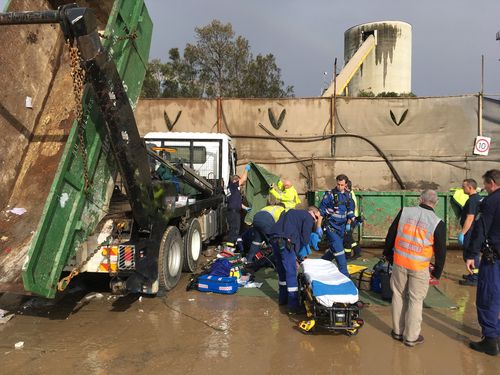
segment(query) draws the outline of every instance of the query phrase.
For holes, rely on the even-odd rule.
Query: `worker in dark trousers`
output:
[[[335,259],[340,272],[349,277],[346,258],[344,248],[344,235],[346,231],[351,231],[351,224],[355,218],[354,212],[355,204],[351,196],[350,192],[346,190],[348,176],[341,174],[336,177],[337,186],[330,191],[325,193],[320,206],[320,213],[326,220],[326,232],[329,244],[329,248],[321,259],[331,260]]]
[[[273,226],[279,219],[285,209],[283,205],[271,205],[263,207],[263,209],[256,213],[252,221],[253,233],[253,237],[249,252],[246,257],[248,263],[252,263],[256,254],[258,253],[261,248],[262,242],[269,242],[269,237]]]
[[[299,305],[298,294],[297,269],[297,255],[302,247],[309,244],[313,227],[317,226],[320,221],[321,215],[316,207],[312,206],[305,210],[298,210],[292,209],[282,214],[271,230],[270,239],[279,279],[279,305],[288,305],[288,313],[297,313],[301,310]]]
[[[246,183],[248,171],[249,171],[251,166],[247,165],[241,177],[237,175],[231,176],[227,191],[227,217],[228,231],[226,238],[225,245],[233,251],[234,251],[238,237],[239,237],[241,218],[241,208],[248,209],[242,203],[242,198],[240,190],[242,186]]]
[[[481,341],[469,343],[470,347],[474,350],[495,356],[500,355],[500,170],[494,169],[486,172],[483,176],[485,190],[489,195],[482,200],[472,233],[469,245],[466,250],[466,266],[468,271],[472,272],[476,266],[475,259],[482,253],[479,269],[476,302],[478,321],[481,327],[483,337]]]
[[[473,179],[465,179],[462,184],[463,191],[468,197],[468,198],[461,211],[460,222],[462,229],[458,235],[458,243],[463,246],[464,252],[464,261],[465,259],[465,250],[469,245],[474,221],[479,209],[481,198],[477,193],[477,182]],[[472,273],[464,275],[462,280],[458,281],[462,285],[477,286],[480,256],[479,255],[474,259],[475,267]]]

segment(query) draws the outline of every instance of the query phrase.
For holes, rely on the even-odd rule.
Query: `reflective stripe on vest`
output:
[[[273,217],[273,218],[276,223],[279,219],[282,213],[285,209],[284,207],[278,206],[267,206],[261,209],[263,210],[260,211],[264,211],[270,213]]]
[[[433,255],[434,236],[434,232],[440,220],[433,211],[420,207],[405,207],[402,211],[398,226],[396,239],[394,246],[394,263],[405,268],[418,271],[428,268]]]

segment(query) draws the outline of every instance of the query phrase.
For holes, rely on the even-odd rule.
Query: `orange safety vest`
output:
[[[419,207],[407,207],[403,208],[399,222],[394,247],[394,264],[411,270],[420,271],[428,268],[434,252],[433,248],[434,242],[434,232],[440,220],[433,211],[417,206]]]

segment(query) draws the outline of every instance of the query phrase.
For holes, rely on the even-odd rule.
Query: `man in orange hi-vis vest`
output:
[[[439,280],[443,269],[446,257],[446,230],[444,222],[434,213],[434,208],[438,202],[438,194],[433,190],[424,190],[420,196],[420,205],[415,207],[404,207],[399,213],[390,227],[386,238],[384,254],[393,267],[391,279],[391,288],[393,292],[392,303],[392,310],[393,328],[391,335],[395,340],[403,341],[405,345],[412,347],[425,341],[421,334],[421,328],[423,301],[427,294],[429,286],[429,267],[431,259],[435,256],[435,262],[432,276]]]

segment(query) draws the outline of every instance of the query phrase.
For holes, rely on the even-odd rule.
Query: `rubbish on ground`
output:
[[[142,302],[142,296],[140,296],[138,300],[140,301],[138,302]]]
[[[24,346],[24,341],[20,341],[16,343],[14,347],[16,348],[14,349],[22,349]]]
[[[189,302],[192,302],[196,300],[193,298],[188,299]]]
[[[26,96],[25,101],[25,107],[28,108],[33,108],[32,97],[28,96]]]
[[[30,309],[35,309],[51,307],[51,306],[55,305],[55,301],[53,300],[46,299],[40,298],[33,298],[29,300],[23,305],[23,310]]]
[[[142,309],[137,310],[141,313],[143,313],[145,311]]]
[[[244,288],[260,288],[263,284],[264,283],[254,282],[250,282],[246,284],[245,283]]]
[[[0,309],[0,324],[4,324],[8,322],[14,315],[15,314],[8,314],[10,313],[6,310]]]
[[[22,215],[28,211],[24,208],[15,207],[15,208],[6,211],[17,215]]]
[[[0,241],[5,242],[9,239],[8,238],[7,236],[2,236],[1,238],[0,236]]]
[[[85,300],[89,301],[90,300],[95,298],[96,299],[101,299],[103,298],[103,294],[99,293],[92,293],[90,294],[86,296],[85,295]]]

